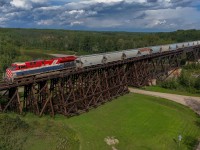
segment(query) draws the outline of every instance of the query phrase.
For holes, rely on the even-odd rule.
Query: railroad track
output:
[[[122,61],[115,62],[103,65],[98,65],[91,67],[87,67],[83,69],[78,69],[72,68],[60,70],[44,73],[36,75],[32,75],[20,77],[15,79],[13,83],[5,82],[7,81],[0,82],[0,91],[15,87],[21,86],[25,86],[24,85],[36,82],[39,82],[45,80],[61,77],[63,77],[70,74],[77,73],[81,73],[85,71],[89,71],[97,69],[111,66],[115,65],[122,64],[126,63],[130,61],[135,61],[153,57],[157,57],[161,55],[162,54],[154,54],[154,55],[143,57],[137,57],[133,59]],[[173,53],[171,52],[169,53],[165,53],[168,54]],[[181,53],[183,51],[181,50],[180,50]],[[175,51],[178,52],[180,52],[179,51]]]
[[[0,81],[0,91],[1,91],[16,87],[23,86],[33,83],[35,83],[51,79],[60,78],[62,78],[68,75],[73,74],[82,73],[88,71],[90,71],[107,67],[123,64],[130,63],[128,62],[140,61],[144,59],[151,59],[159,57],[164,57],[167,55],[169,55],[177,53],[181,53],[185,52],[192,51],[192,48],[182,48],[175,51],[170,51],[163,53],[157,53],[149,55],[139,57],[135,57],[133,58],[115,62],[113,62],[106,64],[87,67],[81,69],[73,68],[67,68],[65,69],[48,72],[38,74],[30,75],[25,76],[16,78],[13,83],[11,83],[4,81]]]

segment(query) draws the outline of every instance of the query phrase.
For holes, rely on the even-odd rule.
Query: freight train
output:
[[[125,50],[106,53],[102,53],[98,54],[81,56],[80,57],[74,56],[69,56],[65,57],[55,58],[48,60],[42,60],[32,61],[20,63],[13,63],[10,68],[7,69],[6,72],[5,80],[13,82],[15,78],[20,77],[27,75],[38,74],[44,73],[71,67],[76,68],[82,68],[87,67],[104,64],[123,60],[141,56],[149,55],[157,53],[162,53],[176,50],[180,48],[184,48],[187,47],[200,45],[200,41],[194,41],[192,42],[178,43],[166,45],[154,46],[146,47],[142,48]]]

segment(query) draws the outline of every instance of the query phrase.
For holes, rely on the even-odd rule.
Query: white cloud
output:
[[[149,26],[147,24],[147,27],[153,27],[159,26],[162,28],[167,28],[178,29],[179,27],[184,28],[189,28],[188,24],[197,24],[199,21],[199,17],[200,13],[197,9],[189,7],[178,7],[174,9],[171,8],[165,9],[152,10],[148,10],[145,12],[147,16],[146,17],[145,19],[151,21],[149,24]],[[197,26],[196,28],[198,28]]]
[[[72,10],[68,12],[68,13],[72,15],[77,14],[81,14],[85,13],[85,10]]]
[[[87,18],[86,22],[85,20],[85,24],[87,27],[94,28],[113,28],[123,26],[124,22],[121,20],[117,20],[113,18],[114,19],[110,18],[101,19],[91,18]]]
[[[157,20],[155,23],[155,25],[159,25],[166,24],[168,22],[165,20]]]
[[[19,8],[29,9],[33,7],[32,6],[30,2],[25,0],[13,0],[9,3],[13,6]]]
[[[198,0],[153,0],[81,0],[74,0],[76,1],[69,0],[65,1],[63,0],[59,1],[53,0],[47,1],[49,0],[3,0],[3,2],[0,1],[0,21],[10,26],[15,27],[15,23],[16,21],[19,25],[21,21],[22,27],[27,27],[24,25],[30,24],[30,26],[35,27],[46,26],[60,28],[67,28],[80,27],[80,29],[85,28],[94,30],[97,29],[114,29],[119,30],[127,29],[125,30],[145,29],[154,30],[152,29],[173,30],[181,28],[183,29],[194,28],[199,28],[200,20],[199,21],[200,11],[197,9],[196,4],[200,4]]]
[[[8,20],[7,18],[1,17],[0,18],[0,23],[1,23]]]
[[[39,10],[48,11],[57,10],[61,8],[61,6],[50,6],[48,7],[40,7],[35,9],[36,11]]]
[[[31,0],[32,2],[37,3],[43,3],[49,1],[47,0]]]
[[[87,0],[89,1],[101,3],[110,3],[123,2],[123,1],[126,2],[131,3],[129,2],[143,3],[148,1],[146,0]]]
[[[48,25],[46,26],[51,25],[55,22],[52,20],[41,20],[36,23],[39,25]]]
[[[75,22],[71,22],[70,25],[72,26],[76,25],[80,25],[84,23],[80,21],[73,21]]]
[[[47,0],[12,0],[10,3],[11,5],[18,8],[29,9],[33,8],[32,4],[36,3],[40,3],[38,4],[47,2]]]

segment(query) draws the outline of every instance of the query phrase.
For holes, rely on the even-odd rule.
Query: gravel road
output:
[[[195,111],[196,113],[200,115],[200,97],[185,96],[181,95],[171,94],[165,93],[155,92],[143,90],[131,88],[129,88],[130,92],[135,93],[147,95],[163,98],[176,102],[189,107]]]

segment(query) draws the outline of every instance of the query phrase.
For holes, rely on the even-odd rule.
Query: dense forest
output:
[[[0,28],[0,72],[2,72],[14,61],[22,61],[27,60],[32,58],[29,56],[22,55],[19,50],[39,50],[43,52],[50,50],[60,51],[71,51],[78,55],[79,54],[86,54],[97,53],[127,49],[142,47],[153,45],[167,44],[172,43],[188,41],[199,40],[200,38],[200,30],[179,30],[175,32],[160,33],[143,33],[135,32],[137,33],[121,32],[103,32],[81,31],[55,30],[37,29],[16,29]]]
[[[4,41],[16,46],[25,48],[30,49],[40,49],[47,50],[51,49],[62,50],[68,50],[77,52],[84,51],[90,53],[95,53],[111,51],[118,50],[134,48],[160,44],[164,44],[178,42],[188,41],[195,40],[199,39],[200,35],[200,31],[194,30],[186,30],[188,31],[180,30],[175,32],[161,33],[139,33],[117,32],[94,32],[78,31],[56,30],[47,30],[25,29],[0,29],[0,41]]]

